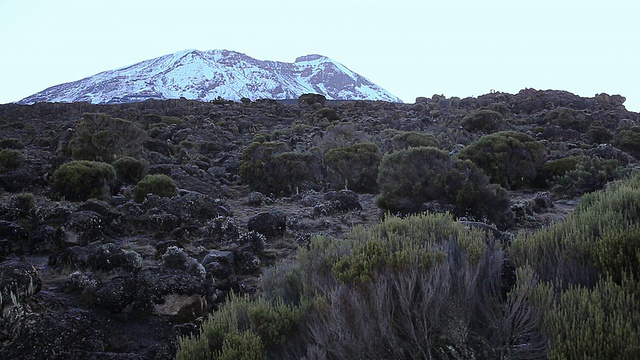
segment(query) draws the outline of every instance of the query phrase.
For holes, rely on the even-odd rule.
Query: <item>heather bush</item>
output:
[[[275,359],[326,358],[332,359],[369,358],[415,359],[465,357],[536,359],[545,355],[544,339],[539,332],[539,318],[526,300],[533,294],[526,282],[507,294],[502,290],[504,251],[492,237],[481,230],[467,228],[447,214],[432,214],[401,218],[389,217],[373,228],[355,227],[343,241],[322,236],[313,238],[308,246],[298,252],[295,262],[287,262],[265,273],[261,279],[264,293],[255,300],[234,296],[204,323],[198,335],[182,337],[177,359],[199,359],[238,354],[264,349],[258,356]],[[222,348],[226,340],[233,352]],[[250,341],[239,340],[238,335],[254,339]]]
[[[573,169],[568,168],[563,174],[555,176],[546,181],[550,186],[552,191],[559,195],[572,198],[590,192],[602,189],[608,182],[622,178],[630,170],[623,166],[617,159],[605,159],[595,156],[591,157],[577,157],[578,161]]]
[[[433,134],[414,131],[404,131],[392,129],[386,129],[380,134],[382,147],[385,152],[390,152],[405,149],[412,147],[439,147],[440,143]]]
[[[564,221],[557,223],[552,227],[529,234],[523,234],[511,245],[511,252],[514,263],[519,266],[529,264],[544,281],[560,281],[564,284],[574,284],[592,287],[600,278],[610,277],[617,281],[624,278],[625,274],[638,274],[640,270],[640,174],[629,179],[613,184],[604,191],[585,194],[576,210]]]
[[[327,181],[334,189],[346,187],[356,192],[367,193],[373,193],[377,192],[377,181],[378,167],[382,157],[380,150],[374,143],[359,143],[353,145],[338,147],[328,150],[324,155],[324,159],[328,170]]]
[[[264,168],[263,177],[269,188],[276,196],[286,196],[310,189],[319,190],[322,179],[320,165],[316,156],[308,153],[290,152],[285,152],[273,156]]]
[[[560,108],[549,111],[541,121],[545,124],[549,124],[556,125],[563,129],[570,129],[575,130],[581,133],[585,132],[590,125],[591,125],[592,119],[587,113],[583,111],[565,108]]]
[[[612,144],[622,150],[627,152],[636,158],[640,158],[640,131],[636,131],[635,129],[627,129],[619,131],[617,136],[614,140]]]
[[[527,187],[535,180],[538,171],[546,159],[546,149],[542,144],[526,134],[512,131],[504,131],[484,136],[461,150],[458,154],[458,158],[470,160],[491,177],[491,182],[501,185],[508,189],[515,189]]]
[[[503,225],[504,214],[509,205],[508,197],[505,190],[494,184],[490,184],[487,176],[471,162],[453,158],[446,152],[435,148],[419,147],[398,151],[384,156],[379,166],[378,183],[380,194],[377,199],[378,206],[392,212],[413,213],[421,211],[423,205],[427,202],[435,202],[452,206],[453,213],[458,216],[470,216],[480,219],[485,219]]]
[[[136,184],[134,191],[136,202],[142,202],[146,199],[148,194],[153,194],[162,197],[172,197],[178,195],[176,184],[172,178],[163,174],[154,174],[152,175],[147,175]]]
[[[472,132],[480,131],[486,133],[491,133],[499,130],[502,128],[504,121],[501,113],[487,109],[480,109],[467,114],[462,120],[462,125],[465,130]]]
[[[286,305],[279,300],[267,301],[262,298],[253,301],[247,296],[238,296],[232,295],[222,307],[211,315],[202,325],[199,334],[183,337],[180,341],[180,347],[177,353],[176,359],[266,359],[268,352],[277,352],[289,337],[293,337],[298,330],[304,311],[303,307]]]
[[[51,190],[53,198],[64,198],[71,201],[84,201],[90,198],[96,198],[103,199],[108,198],[111,192],[111,188],[114,184],[116,177],[115,170],[112,165],[100,162],[80,160],[63,164],[52,174],[51,183]]]
[[[587,134],[591,142],[595,144],[603,144],[610,143],[613,138],[613,134],[605,127],[595,125],[591,125],[587,130]]]
[[[240,162],[240,177],[243,183],[247,185],[253,190],[268,194],[273,191],[265,178],[265,172],[268,171],[266,164],[271,160],[273,156],[290,150],[288,146],[282,142],[254,142],[244,149]]]
[[[92,114],[84,114],[82,118],[76,125],[74,129],[74,134],[70,143],[71,156],[77,160],[87,160],[111,162],[117,158],[127,156],[138,157],[142,151],[142,144],[146,137],[146,132],[136,124],[126,120],[112,117],[105,114]]]
[[[117,177],[120,182],[127,184],[135,184],[138,182],[147,174],[149,165],[147,161],[143,159],[137,159],[130,157],[123,157],[114,161],[112,164],[115,168]]]
[[[21,152],[17,150],[11,149],[2,149],[0,152],[0,166],[1,166],[7,169],[14,169],[19,168],[23,164],[24,158]]]
[[[23,143],[20,139],[16,138],[3,138],[5,139],[0,139],[0,149],[21,149],[25,148]]]

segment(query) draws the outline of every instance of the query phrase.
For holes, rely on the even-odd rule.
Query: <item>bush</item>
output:
[[[4,167],[8,169],[14,169],[18,168],[22,165],[24,158],[21,152],[17,150],[9,149],[0,150],[0,166]]]
[[[119,157],[129,156],[136,157],[140,155],[142,150],[142,144],[146,137],[146,132],[134,123],[126,120],[111,117],[105,114],[84,114],[81,120],[76,124],[73,137],[70,142],[71,156],[77,160],[83,160],[106,161],[110,162]]]
[[[501,219],[509,204],[505,190],[496,185],[490,184],[487,176],[469,161],[464,161],[450,157],[447,152],[434,148],[420,147],[403,150],[384,156],[379,167],[378,182],[380,193],[376,201],[380,207],[391,212],[413,213],[421,211],[424,203],[433,201],[453,206],[453,213],[458,216],[472,216],[478,219],[486,218],[497,223],[502,223]]]
[[[267,183],[271,191],[277,196],[288,196],[302,191],[311,189],[316,190],[320,189],[321,178],[320,167],[319,163],[314,155],[306,153],[290,152],[285,152],[273,156],[266,164],[264,174],[264,179]]]
[[[640,298],[640,288],[637,276],[640,270],[640,177],[636,176],[612,185],[605,190],[584,195],[580,204],[566,220],[531,234],[522,234],[515,239],[510,250],[514,265],[518,266],[518,277],[526,270],[531,273],[530,289],[532,294],[527,301],[541,320],[541,328],[548,341],[548,354],[551,359],[583,358],[588,359],[636,359],[640,353],[640,313],[637,305]]]
[[[116,160],[112,164],[115,168],[118,180],[126,184],[135,184],[138,182],[147,174],[149,165],[147,161],[143,159],[137,159],[130,157],[123,157]]]
[[[537,172],[537,176],[535,180],[531,185],[538,188],[543,188],[548,187],[552,179],[556,177],[562,177],[568,172],[574,170],[578,164],[584,160],[582,156],[570,156],[562,158],[546,161]]]
[[[564,284],[574,284],[593,287],[599,276],[604,278],[611,277],[618,282],[627,274],[640,274],[640,174],[629,179],[613,184],[604,191],[590,193],[583,196],[580,204],[565,221],[557,223],[552,227],[532,234],[524,234],[515,240],[511,248],[514,263],[519,266],[529,264],[544,281],[560,280]]]
[[[289,147],[283,142],[254,142],[243,151],[240,163],[240,177],[243,183],[247,185],[253,190],[267,194],[272,192],[270,185],[266,180],[264,174],[267,169],[266,164],[271,160],[274,155],[289,151]]]
[[[71,161],[60,166],[52,175],[52,194],[54,198],[64,198],[71,201],[84,201],[90,198],[97,198],[101,199],[108,198],[116,178],[115,170],[112,165],[100,162],[88,161],[81,160],[79,161]]]
[[[529,186],[535,179],[538,171],[546,159],[546,149],[542,144],[524,133],[506,131],[484,136],[461,150],[458,154],[458,158],[470,160],[489,175],[491,182],[498,184],[508,189],[516,189]]]
[[[378,167],[382,157],[379,148],[374,143],[359,143],[357,144],[334,148],[327,151],[324,156],[325,162],[329,170],[328,181],[334,189],[337,188],[347,187],[355,192],[370,193],[377,193],[377,181]]]
[[[300,249],[295,261],[284,264],[261,279],[270,299],[259,296],[256,300],[234,296],[204,323],[199,334],[181,338],[177,359],[200,359],[243,354],[254,349],[265,349],[258,356],[273,359],[332,358],[403,359],[449,358],[539,358],[545,355],[544,339],[536,331],[536,319],[524,301],[530,294],[525,287],[506,295],[501,289],[504,254],[502,248],[481,230],[469,229],[454,221],[449,214],[412,216],[404,219],[389,217],[377,226],[370,228],[357,227],[352,229],[346,239],[339,240],[326,237],[314,237],[307,248]],[[299,292],[298,296],[286,295],[292,299],[301,299],[298,305],[284,303],[278,295]]]
[[[176,185],[173,179],[166,175],[162,174],[156,174],[152,175],[147,175],[135,185],[135,202],[143,202],[146,198],[148,194],[153,194],[162,197],[172,197],[178,194]]]
[[[340,120],[340,118],[334,109],[327,107],[323,107],[315,112],[312,116],[316,119],[321,119],[323,118],[332,121]]]
[[[542,123],[556,125],[563,129],[571,129],[583,133],[591,124],[592,120],[590,116],[583,111],[566,108],[560,108],[549,111],[544,117]]]
[[[232,295],[230,299],[202,325],[200,332],[197,336],[188,336],[181,339],[176,359],[262,359],[266,358],[267,351],[276,351],[287,339],[296,333],[304,310],[300,307],[285,305],[280,301],[269,302],[263,299],[252,301],[246,296],[241,297]]]
[[[636,158],[640,158],[640,131],[628,130],[622,130],[618,133],[617,137],[612,144],[622,150],[627,152]]]
[[[606,128],[601,126],[591,125],[587,131],[590,141],[595,144],[603,144],[610,143],[613,138],[613,134]]]
[[[0,149],[23,149],[24,145],[20,139],[14,138],[6,138],[4,139],[0,139]]]
[[[501,129],[503,125],[503,117],[501,113],[487,109],[481,109],[472,112],[465,116],[462,121],[462,125],[465,130],[472,132],[480,131],[485,133],[489,133],[497,131]]]
[[[554,177],[548,182],[554,192],[559,195],[571,198],[590,192],[603,189],[608,182],[622,178],[627,174],[629,170],[623,166],[617,159],[604,159],[596,156],[594,157],[581,157],[579,162],[574,169],[566,171],[563,175]]]
[[[254,142],[243,151],[240,167],[240,176],[243,182],[253,190],[267,194],[272,193],[278,196],[286,196],[302,190],[319,188],[322,176],[319,163],[314,155],[305,153],[290,152],[287,145],[281,142]]]
[[[383,138],[382,142],[382,146],[385,152],[390,152],[409,148],[410,147],[439,147],[440,144],[433,134],[411,131],[403,131],[391,129],[387,129],[381,133]]]

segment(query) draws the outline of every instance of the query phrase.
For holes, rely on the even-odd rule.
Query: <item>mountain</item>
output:
[[[321,93],[328,99],[341,100],[380,100],[392,102],[402,102],[399,98],[339,63],[323,55],[309,55],[297,58],[294,63],[258,60],[241,53],[227,50],[213,50],[209,51],[185,50],[114,70],[106,71],[77,81],[57,85],[20,100],[19,104],[32,104],[38,102],[62,102],[125,103],[143,101],[149,99],[170,99],[183,98],[205,101],[221,98],[229,100],[239,100],[244,97],[254,100],[262,98],[279,99],[294,99],[305,93]]]

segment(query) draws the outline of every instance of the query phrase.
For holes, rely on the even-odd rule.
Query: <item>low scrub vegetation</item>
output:
[[[100,162],[80,160],[63,164],[52,174],[51,184],[52,196],[55,198],[62,198],[72,201],[84,201],[90,198],[107,198],[110,194],[113,185],[116,179],[116,172],[112,165]]]
[[[147,175],[136,184],[135,189],[135,202],[141,202],[145,200],[150,193],[162,197],[172,197],[178,195],[176,184],[172,178],[163,174],[155,174],[151,175]]]

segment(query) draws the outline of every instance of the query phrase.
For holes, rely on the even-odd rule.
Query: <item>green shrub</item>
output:
[[[318,117],[325,118],[328,120],[332,121],[336,120],[340,120],[340,118],[335,110],[335,109],[330,108],[326,107],[324,107],[313,113]]]
[[[501,219],[509,204],[505,190],[494,184],[489,184],[489,178],[471,162],[452,158],[447,152],[434,148],[420,147],[408,149],[385,155],[379,165],[378,183],[380,194],[377,199],[378,205],[383,209],[394,212],[413,213],[421,211],[424,203],[433,201],[453,206],[453,213],[458,216],[472,216],[480,219],[485,218],[501,224]]]
[[[546,124],[556,125],[563,129],[572,129],[582,133],[591,125],[592,120],[590,116],[583,111],[565,108],[560,108],[549,111],[544,117],[542,121]]]
[[[8,169],[14,169],[18,168],[22,165],[24,158],[21,152],[17,150],[11,149],[4,149],[0,151],[0,166],[4,167]]]
[[[462,121],[462,125],[465,130],[472,132],[480,131],[486,133],[491,133],[500,130],[503,125],[503,117],[501,113],[487,109],[480,109],[467,114]]]
[[[276,351],[290,337],[295,336],[305,310],[301,307],[285,305],[279,300],[269,302],[261,298],[255,301],[250,300],[247,296],[238,297],[234,295],[217,311],[210,318],[204,322],[198,335],[183,337],[180,341],[180,348],[177,354],[177,359],[207,359],[212,358],[229,359],[262,359],[266,357],[267,351]]]
[[[516,189],[529,186],[535,179],[538,171],[546,159],[546,149],[542,144],[524,133],[505,131],[484,136],[461,150],[458,154],[458,158],[470,160],[489,175],[492,182],[510,189]]]
[[[388,129],[381,133],[382,141],[382,146],[385,152],[390,152],[409,148],[410,147],[439,147],[440,143],[433,134],[414,131],[404,131],[392,129]]]
[[[127,156],[137,157],[141,154],[142,148],[142,144],[146,137],[146,132],[136,124],[126,120],[111,117],[105,114],[84,114],[81,120],[76,124],[73,137],[70,142],[71,156],[77,160],[112,161],[117,158]]]
[[[148,194],[154,194],[163,197],[172,197],[178,195],[176,184],[172,178],[163,174],[154,174],[152,175],[147,175],[136,184],[134,192],[136,202],[143,202],[146,198]]]
[[[305,153],[301,153],[288,151],[288,146],[281,142],[254,142],[243,151],[240,167],[240,176],[243,182],[249,186],[252,190],[262,192],[267,194],[272,193],[278,196],[290,195],[298,191],[318,188],[322,177],[319,163],[315,155]]]
[[[271,160],[274,155],[289,151],[289,147],[283,142],[254,142],[244,149],[240,162],[240,177],[243,183],[249,186],[252,190],[262,192],[267,194],[271,192],[270,185],[266,180],[264,175],[267,170],[265,165]]]
[[[618,282],[627,274],[639,274],[640,268],[640,174],[629,179],[613,184],[604,191],[590,193],[583,196],[580,204],[566,220],[555,224],[551,228],[520,236],[512,243],[511,252],[514,263],[519,266],[529,264],[544,281],[558,280],[565,284],[575,284],[587,286],[593,286],[599,277],[611,277]]]
[[[325,162],[328,168],[329,172],[327,179],[333,188],[341,188],[345,186],[356,192],[369,193],[377,193],[377,181],[378,167],[382,157],[379,148],[374,143],[359,143],[357,144],[334,148],[327,151],[324,155]]]
[[[562,175],[552,177],[548,182],[551,188],[556,194],[571,198],[579,196],[585,193],[591,192],[602,189],[608,182],[622,178],[628,170],[616,159],[605,159],[596,156],[592,157],[578,157],[578,162],[573,169],[569,169]]]
[[[637,158],[640,158],[640,131],[628,130],[621,130],[618,134],[616,139],[614,140],[613,145],[624,151],[625,151]]]
[[[547,161],[541,166],[537,173],[537,176],[535,180],[531,185],[538,188],[544,188],[549,186],[549,182],[555,177],[562,177],[568,172],[574,170],[578,164],[584,160],[582,156],[570,156],[562,158]]]
[[[24,145],[20,139],[14,138],[6,138],[4,139],[0,139],[0,149],[23,149]]]
[[[601,144],[610,143],[613,138],[613,134],[606,128],[601,126],[591,125],[587,131],[590,141],[595,144]]]
[[[110,194],[111,190],[116,178],[115,170],[112,165],[100,162],[79,160],[63,164],[53,173],[51,183],[53,198],[64,198],[71,201],[84,201],[90,198],[107,198]]]
[[[621,285],[609,280],[601,280],[592,288],[577,286],[571,286],[561,293],[559,300],[552,305],[543,315],[543,328],[550,341],[549,359],[637,359],[640,351],[640,292],[631,290],[626,280]]]
[[[123,157],[114,161],[112,164],[115,168],[118,180],[126,184],[135,184],[138,182],[147,174],[149,165],[147,161],[143,159],[137,159],[130,157]]]

